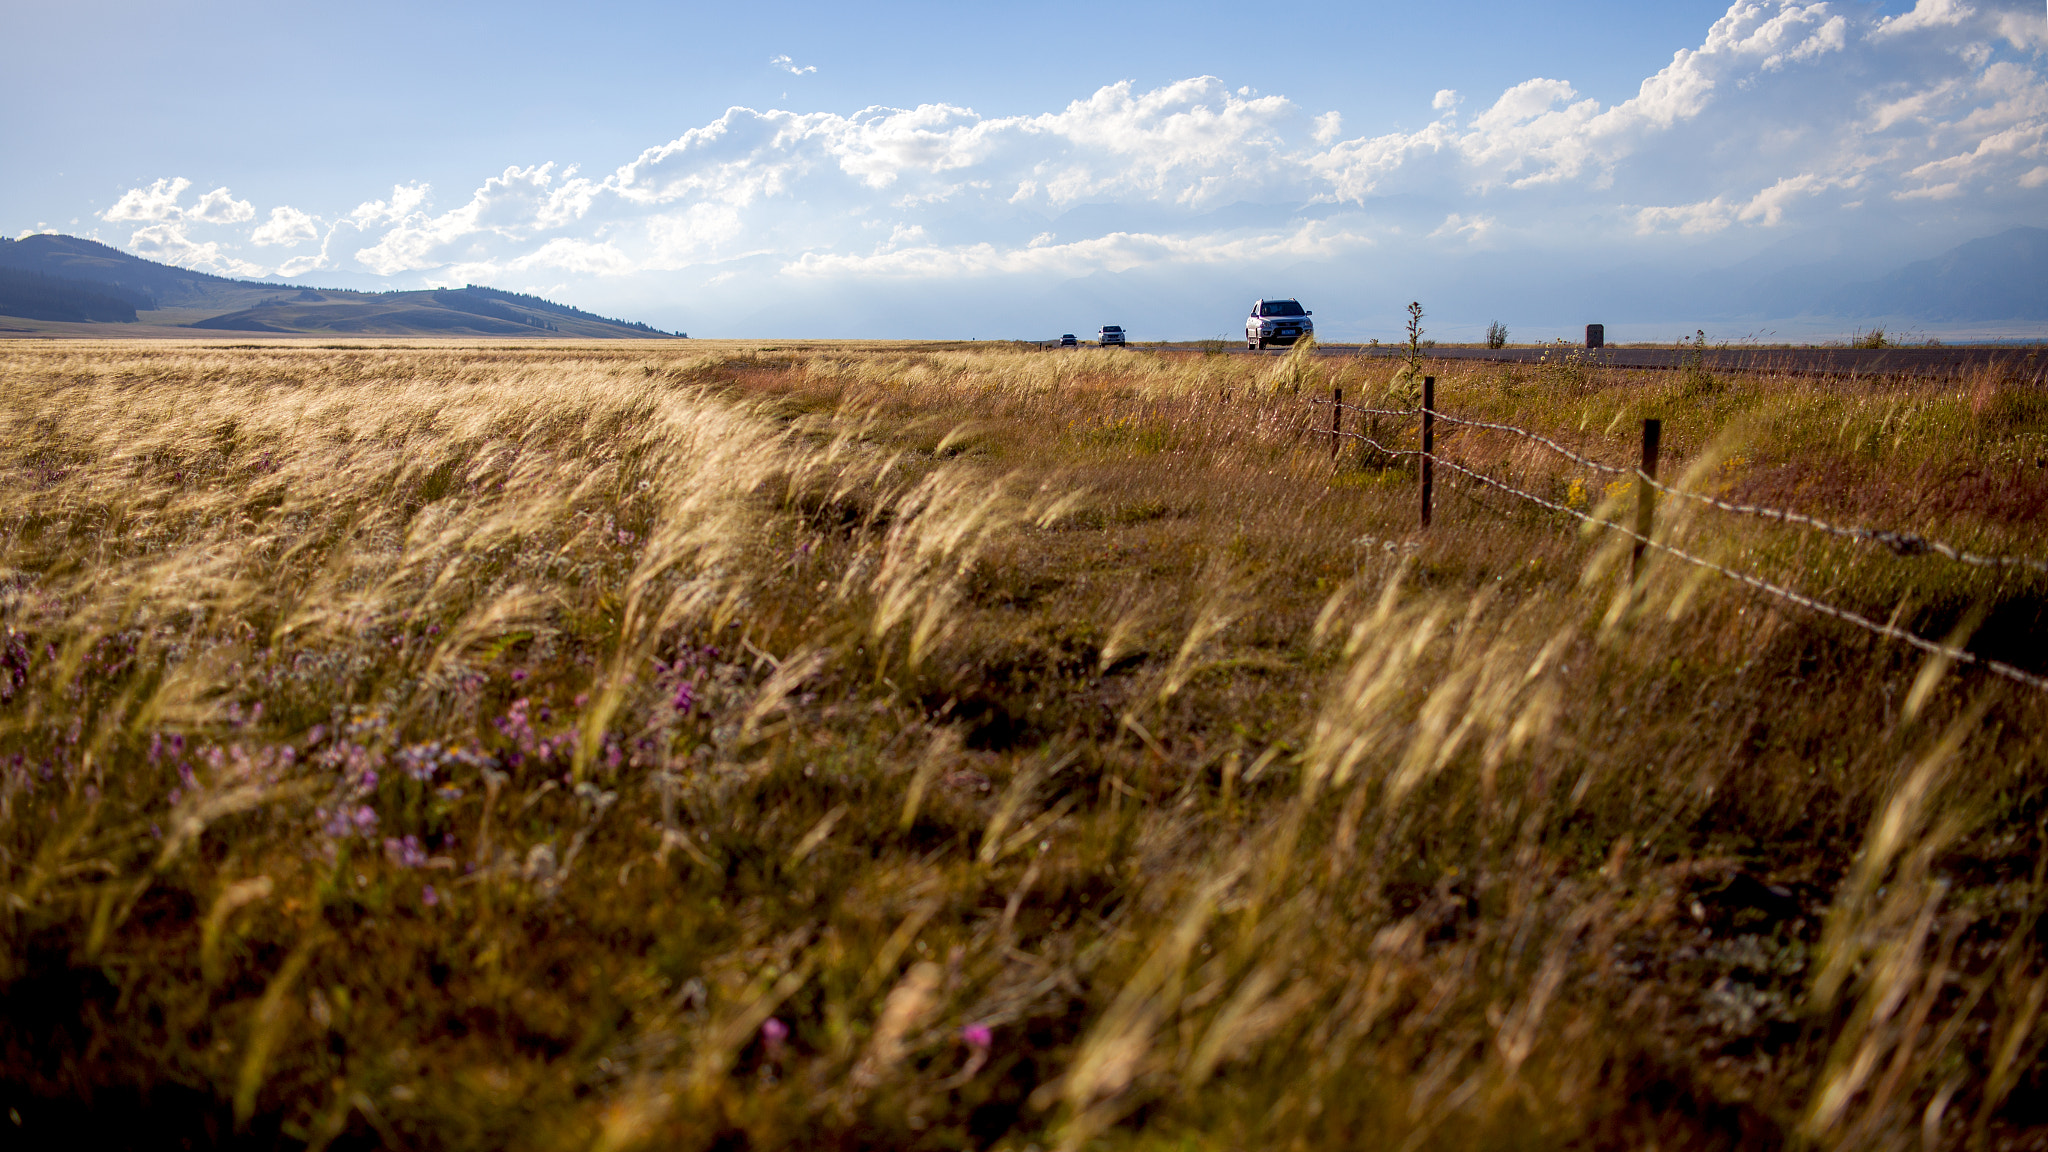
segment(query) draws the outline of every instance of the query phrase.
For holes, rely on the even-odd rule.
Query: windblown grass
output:
[[[2044,699],[1657,559],[1631,584],[1626,544],[1442,475],[1435,528],[1416,531],[1412,471],[1351,444],[1333,462],[1318,394],[1401,407],[1416,384],[1389,362],[921,346],[205,348],[127,344],[0,347],[0,1090],[38,1143],[121,1135],[211,1143],[429,1148],[1108,1147],[1933,1147],[2025,1143],[2041,1120]],[[2048,396],[1990,372],[1955,384],[1628,374],[1562,360],[1528,368],[1435,364],[1445,410],[1524,425],[1626,465],[1641,416],[1664,419],[1665,473],[1701,489],[1996,552],[2047,552]],[[1832,602],[2043,671],[2043,577],[1969,568],[1667,504],[1660,536]],[[1515,438],[1451,428],[1441,450],[1548,499],[1619,515],[1634,497]],[[1412,447],[1413,423],[1382,417],[1373,435]]]

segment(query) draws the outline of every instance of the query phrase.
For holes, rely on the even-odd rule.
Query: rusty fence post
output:
[[[1434,394],[1435,381],[1433,376],[1425,376],[1423,382],[1420,466],[1421,527],[1426,528],[1430,527],[1433,481],[1434,416],[1435,400]]]
[[[1651,534],[1657,492],[1650,482],[1656,479],[1660,450],[1661,419],[1647,419],[1642,420],[1640,473],[1637,485],[1638,498],[1635,531],[1639,537],[1647,537]],[[1631,571],[1631,581],[1638,579],[1646,544],[1644,539],[1637,539],[1634,544]]]
[[[1341,435],[1342,391],[1341,387],[1333,387],[1331,437],[1331,457],[1334,466],[1338,459]]]

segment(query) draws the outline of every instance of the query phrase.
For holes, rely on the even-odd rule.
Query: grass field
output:
[[[1922,654],[1655,553],[1632,584],[1627,541],[1439,471],[1434,526],[1418,531],[1414,466],[1347,443],[1333,461],[1321,395],[1405,408],[1417,385],[1388,361],[901,345],[209,346],[9,342],[0,358],[0,1102],[29,1143],[442,1149],[2043,1147],[2048,694]],[[1693,489],[1999,553],[2048,554],[2048,391],[1985,371],[1958,382],[1760,378],[1444,362],[1432,367],[1443,410],[1527,426],[1616,465],[1633,462],[1640,418],[1664,420],[1664,474]],[[1658,538],[1836,605],[2044,673],[2048,576],[1956,564],[1666,500]],[[1561,505],[1626,518],[1635,493],[1504,433],[1449,428],[1439,451]],[[1383,417],[1373,434],[1412,447],[1415,422]]]

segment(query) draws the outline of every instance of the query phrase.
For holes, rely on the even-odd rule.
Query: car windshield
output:
[[[1261,306],[1257,315],[1264,317],[1299,317],[1305,315],[1304,311],[1299,303],[1293,300],[1284,300],[1280,301],[1266,301]]]
[[[1107,332],[1121,332],[1122,330],[1119,326],[1111,325],[1102,327],[1102,331]]]

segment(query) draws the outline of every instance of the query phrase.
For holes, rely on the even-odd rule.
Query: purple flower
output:
[[[513,671],[512,676],[512,681],[519,682],[527,679],[527,671],[523,669],[518,669]]]
[[[688,682],[678,683],[672,702],[672,707],[677,712],[687,714],[693,709],[695,697],[694,686]]]
[[[778,1018],[770,1016],[762,1025],[760,1033],[763,1046],[770,1055],[777,1053],[785,1043],[789,1033],[789,1027]]]
[[[965,1026],[962,1030],[961,1038],[969,1047],[984,1053],[992,1043],[992,1031],[986,1024],[976,1023]]]
[[[432,885],[426,885],[422,887],[421,900],[426,907],[436,907],[439,902],[438,894]]]
[[[377,813],[367,805],[361,805],[351,815],[350,819],[355,829],[359,834],[367,835],[374,831],[378,823]]]
[[[399,758],[408,775],[418,781],[425,782],[432,779],[438,770],[442,752],[437,742],[410,746],[399,753]]]

